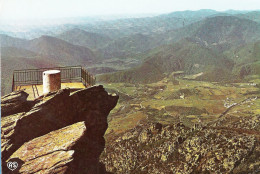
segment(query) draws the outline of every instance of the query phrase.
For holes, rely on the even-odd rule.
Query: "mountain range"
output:
[[[148,35],[142,34],[136,34],[125,37],[120,38],[110,43],[105,47],[99,50],[106,58],[117,57],[122,57],[127,56],[146,51],[150,49],[155,48],[161,45],[173,43],[188,37],[192,38],[197,41],[209,47],[225,48],[226,49],[232,46],[236,45],[240,45],[244,43],[253,42],[259,40],[260,36],[260,24],[256,22],[246,19],[242,19],[237,17],[229,16],[215,16],[213,17],[204,19],[204,20],[185,26],[179,29],[173,30],[168,31],[161,34],[152,34]]]
[[[260,24],[253,21],[232,16],[215,16],[189,25],[180,29],[167,32],[161,35],[157,35],[153,36],[153,46],[147,41],[147,48],[145,44],[136,48],[150,51],[144,53],[147,57],[142,59],[146,60],[138,67],[126,71],[107,74],[100,76],[100,81],[117,82],[154,82],[160,80],[168,74],[174,71],[183,71],[187,74],[204,73],[197,79],[204,80],[217,81],[230,80],[230,76],[232,80],[236,81],[238,77],[242,78],[246,75],[258,74],[260,56],[258,47],[260,38]],[[250,46],[252,51],[244,51],[242,56],[236,54],[240,49],[248,50]],[[121,44],[121,48],[125,45]],[[126,49],[118,49],[123,51]],[[151,50],[152,46],[155,48]],[[175,42],[177,44],[171,44]]]
[[[162,46],[160,49],[156,48],[156,50],[151,50],[150,56],[146,58],[144,62],[140,66],[126,71],[122,71],[114,73],[113,75],[109,74],[102,75],[100,78],[101,81],[116,82],[121,82],[123,81],[133,83],[139,82],[146,83],[150,83],[158,81],[169,74],[176,71],[183,71],[187,74],[195,74],[202,73],[202,77],[201,80],[218,81],[224,80],[230,76],[232,67],[234,66],[234,61],[231,60],[222,55],[215,52],[200,44],[195,42],[191,39],[187,38],[176,43],[175,44]]]
[[[1,56],[3,68],[2,70],[2,92],[10,91],[10,80],[3,80],[10,78],[11,73],[14,69],[37,68],[48,66],[56,66],[81,65],[91,69],[97,74],[108,73],[99,76],[100,81],[115,82],[120,82],[145,83],[158,81],[170,75],[175,71],[182,71],[187,75],[195,75],[197,80],[220,81],[237,81],[246,79],[249,76],[258,75],[259,71],[260,11],[231,11],[219,12],[212,10],[200,10],[198,11],[190,11],[176,12],[152,17],[119,19],[108,21],[98,21],[93,23],[69,25],[63,33],[55,34],[52,32],[48,35],[41,35],[40,37],[28,40],[9,36],[4,34],[0,35],[1,39],[1,47],[2,51]]]

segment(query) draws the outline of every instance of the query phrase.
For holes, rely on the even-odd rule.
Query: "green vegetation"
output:
[[[225,84],[201,81],[187,80],[176,78],[179,84],[173,84],[167,77],[162,80],[155,83],[145,84],[140,84],[114,83],[104,84],[105,88],[107,88],[109,92],[119,94],[120,98],[118,105],[109,116],[109,128],[107,132],[107,138],[133,128],[138,123],[146,121],[155,122],[159,122],[165,124],[173,123],[181,121],[187,126],[191,127],[200,121],[206,123],[216,120],[227,109],[227,105],[240,102],[248,98],[257,96],[259,98],[253,101],[234,107],[228,114],[234,115],[234,113],[238,116],[255,116],[260,113],[259,109],[260,105],[259,99],[260,93],[258,85],[260,85],[260,81],[254,80],[249,83],[233,83]]]
[[[251,11],[253,12],[249,12],[245,14],[238,14],[235,16],[247,19],[260,23],[260,12],[258,11]]]
[[[217,81],[225,80],[226,79],[230,79],[231,74],[231,70],[233,66],[233,61],[228,59],[224,56],[216,53],[199,44],[193,42],[187,39],[186,39],[171,45],[164,46],[160,49],[152,50],[149,57],[138,67],[133,68],[129,70],[123,71],[118,72],[110,74],[102,75],[98,77],[100,81],[113,82],[130,82],[132,83],[137,82],[146,83],[155,82],[160,80],[170,74],[174,71],[183,71],[187,74],[195,74],[203,72],[203,74],[200,80]]]
[[[99,34],[87,32],[83,30],[75,28],[75,29],[70,30],[63,33],[57,36],[57,37],[75,45],[78,45],[93,49],[97,49],[104,46],[112,40],[108,37],[101,34]]]

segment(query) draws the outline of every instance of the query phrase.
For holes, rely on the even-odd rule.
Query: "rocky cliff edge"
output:
[[[1,117],[1,137],[2,169],[3,173],[44,173],[48,174],[53,173],[82,173],[105,173],[105,166],[99,162],[99,157],[105,146],[104,134],[108,126],[107,119],[108,114],[116,105],[119,97],[115,96],[109,95],[102,86],[96,86],[89,88],[80,90],[72,93],[69,89],[64,89],[57,92],[46,95],[32,101],[27,100],[28,94],[23,91],[17,91],[2,97],[2,101],[1,108],[2,112]]]

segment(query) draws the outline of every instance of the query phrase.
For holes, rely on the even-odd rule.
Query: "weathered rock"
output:
[[[98,157],[105,145],[105,141],[103,136],[107,128],[107,117],[109,113],[115,106],[118,100],[118,96],[112,96],[107,93],[102,86],[95,86],[93,87],[77,91],[71,94],[69,89],[63,89],[52,95],[41,98],[37,100],[38,103],[33,106],[30,111],[14,115],[6,116],[2,125],[2,133],[1,138],[3,143],[2,146],[2,161],[6,161],[12,154],[26,142],[38,137],[73,124],[78,122],[85,121],[85,125],[88,133],[84,135],[85,139],[88,139],[88,144],[92,144],[92,147],[96,147],[97,149],[92,148],[93,152],[91,152],[93,160],[89,164],[93,163],[94,167],[98,162]],[[68,156],[68,154],[58,154],[56,155],[61,155]],[[73,156],[77,159],[77,152]]]
[[[13,135],[14,131],[14,127],[15,127],[18,120],[24,113],[19,113],[6,117],[2,117],[1,122],[1,151],[4,152],[9,151],[7,150],[13,146],[14,145],[10,143],[10,137]]]
[[[259,144],[259,132],[248,132],[240,133],[241,130],[233,130],[229,128],[207,127],[200,129],[195,129],[189,128],[179,122],[178,124],[169,125],[149,124],[139,125],[123,134],[109,144],[106,148],[101,157],[102,162],[105,164],[107,171],[115,173],[178,173],[182,174],[201,173],[214,173],[218,174],[223,173],[252,173],[258,171],[259,167],[259,156],[260,148],[258,148]]]
[[[94,142],[88,138],[88,131],[84,122],[80,122],[52,132],[51,132],[43,136],[34,139],[26,143],[19,148],[7,161],[14,161],[19,158],[22,161],[18,164],[21,165],[19,169],[19,173],[44,173],[48,174],[55,173],[74,173],[76,170],[80,173],[100,173],[100,169],[98,165],[98,158],[100,154],[103,150],[103,142]],[[8,174],[8,170],[4,172]]]
[[[1,117],[3,117],[17,113],[22,112],[26,112],[30,110],[31,108],[35,103],[34,101],[27,101],[28,94],[23,91],[16,91],[2,97],[1,98]]]

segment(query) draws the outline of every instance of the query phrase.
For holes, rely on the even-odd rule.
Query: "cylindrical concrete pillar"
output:
[[[43,74],[43,94],[46,94],[50,92],[56,91],[60,89],[61,89],[61,74],[59,70],[47,70],[49,71],[44,71]]]

